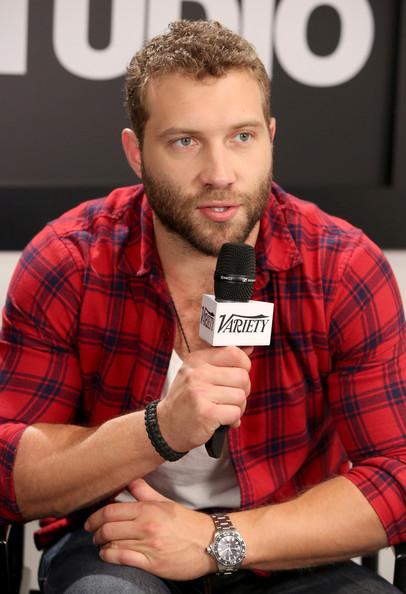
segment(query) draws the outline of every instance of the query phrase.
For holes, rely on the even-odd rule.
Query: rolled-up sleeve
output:
[[[330,403],[342,442],[353,464],[345,476],[359,488],[375,510],[386,532],[389,544],[395,544],[406,539],[406,339],[403,309],[397,285],[390,267],[382,252],[363,235],[343,267],[340,286],[331,308],[330,339],[333,356],[333,371],[327,380]]]
[[[65,423],[71,421],[75,415],[81,390],[81,376],[75,343],[82,282],[82,272],[80,258],[75,249],[56,235],[51,226],[47,226],[29,245],[23,253],[12,278],[3,312],[3,320],[0,338],[0,518],[4,521],[22,521],[15,495],[13,477],[14,464],[20,439],[27,426],[37,423]]]

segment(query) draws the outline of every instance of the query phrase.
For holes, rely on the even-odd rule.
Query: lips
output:
[[[239,205],[231,204],[227,205],[223,204],[207,204],[209,205],[200,206],[198,209],[205,217],[212,221],[217,222],[225,222],[231,220],[235,215],[239,208]]]

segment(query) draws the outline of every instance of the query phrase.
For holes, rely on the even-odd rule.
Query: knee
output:
[[[64,594],[159,594],[170,594],[169,590],[163,582],[158,578],[144,572],[138,573],[140,574],[123,577],[108,575],[87,575],[80,578],[70,585],[64,592]]]

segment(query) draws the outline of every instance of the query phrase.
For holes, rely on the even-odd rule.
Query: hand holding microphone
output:
[[[219,423],[225,426],[238,426],[246,406],[246,401],[251,389],[249,374],[251,362],[247,353],[235,347],[218,349],[207,348],[190,353],[185,359],[183,365],[177,374],[166,397],[159,402],[158,409],[159,428],[164,439],[174,451],[185,452],[204,444],[213,434]]]
[[[247,353],[238,348],[222,349],[208,348],[188,354],[172,385],[168,394],[158,405],[159,426],[164,439],[176,452],[188,451],[205,443],[209,456],[220,458],[225,437],[229,426],[237,427],[245,410],[247,398],[250,392],[249,374],[251,363]],[[214,277],[215,295],[203,295],[199,335],[211,346],[252,346],[270,343],[273,305],[250,300],[255,279],[255,254],[253,248],[245,244],[224,244],[219,256]]]
[[[224,346],[228,345],[243,346],[270,345],[273,311],[273,304],[256,301],[250,301],[255,280],[255,252],[253,247],[246,244],[236,243],[226,243],[221,247],[214,276],[215,296],[203,294],[199,334],[205,341],[214,346]],[[216,458],[220,458],[228,427],[227,425],[221,425],[206,444],[206,449],[210,456]]]

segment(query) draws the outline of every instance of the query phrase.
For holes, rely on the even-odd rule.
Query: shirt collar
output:
[[[257,267],[263,270],[283,271],[294,267],[302,262],[302,258],[296,244],[288,225],[286,210],[288,200],[288,196],[277,183],[273,183],[268,205],[263,216],[262,215],[260,230],[256,245]]]
[[[156,249],[155,238],[152,214],[152,210],[146,196],[142,185],[138,185],[136,190],[129,219],[128,233],[127,242],[122,251],[118,266],[119,270],[132,276],[141,277],[158,271],[160,267],[159,262],[159,256]]]

